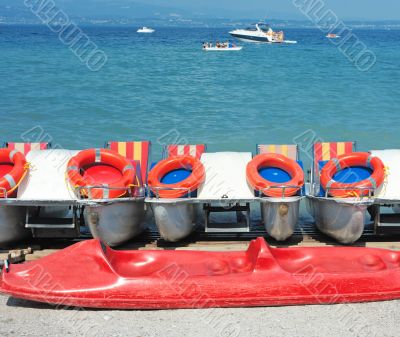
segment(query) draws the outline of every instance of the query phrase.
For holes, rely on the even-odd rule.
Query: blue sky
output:
[[[58,7],[65,9],[71,14],[86,16],[94,16],[98,15],[109,16],[150,17],[157,13],[163,14],[176,13],[186,16],[196,16],[200,14],[211,17],[266,19],[304,19],[304,17],[294,5],[294,1],[324,1],[327,8],[332,9],[340,19],[381,20],[400,20],[400,0],[54,0]],[[18,4],[23,6],[23,0],[0,0],[0,5],[9,5],[14,6]]]

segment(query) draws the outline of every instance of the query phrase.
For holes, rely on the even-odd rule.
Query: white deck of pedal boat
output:
[[[389,203],[392,201],[400,201],[400,150],[396,149],[388,149],[386,150],[370,150],[371,154],[381,159],[385,166],[386,170],[386,177],[384,182],[381,187],[377,190],[375,194],[375,198],[381,201],[386,201]]]
[[[30,169],[28,175],[22,182],[18,190],[17,199],[31,201],[45,201],[76,201],[78,199],[66,178],[67,164],[70,158],[80,152],[75,150],[53,149],[41,150],[31,151],[26,155],[27,160],[30,165]]]

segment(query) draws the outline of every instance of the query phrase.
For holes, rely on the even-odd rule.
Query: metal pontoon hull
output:
[[[269,235],[278,241],[283,241],[289,238],[293,234],[299,218],[299,208],[302,197],[289,197],[285,198],[260,198],[262,219],[266,230]]]
[[[160,199],[156,199],[150,202],[150,205],[153,211],[154,216],[157,228],[162,238],[167,241],[174,242],[181,240],[191,234],[196,225],[196,205],[190,199],[186,200],[181,200],[171,201]]]
[[[115,246],[123,243],[142,233],[145,228],[144,222],[145,214],[144,196],[143,198],[129,198],[115,199],[95,200],[81,201],[80,203],[85,206],[84,213],[85,224],[88,226],[94,238],[97,238],[108,245]]]
[[[359,239],[364,231],[365,225],[366,210],[374,202],[368,198],[364,199],[344,198],[328,198],[307,196],[307,200],[311,211],[311,215],[315,218],[316,227],[325,234],[344,244],[349,244],[353,243]]]
[[[14,242],[29,238],[31,234],[30,230],[25,228],[25,220],[26,216],[27,208],[26,206],[16,206],[1,204],[0,207],[0,245],[4,246]]]

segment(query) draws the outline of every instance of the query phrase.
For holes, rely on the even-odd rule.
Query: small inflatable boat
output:
[[[213,46],[215,47],[203,47],[203,50],[206,51],[238,51],[242,50],[243,47],[242,46],[238,46],[222,47],[217,47]]]
[[[328,304],[388,300],[400,298],[400,252],[380,249],[344,247],[294,248],[270,248],[262,237],[252,241],[247,251],[233,252],[137,250],[133,251],[114,251],[97,240],[83,241],[38,260],[19,265],[5,265],[0,280],[0,291],[13,297],[59,305],[100,308],[149,309],[270,306],[308,304]]]

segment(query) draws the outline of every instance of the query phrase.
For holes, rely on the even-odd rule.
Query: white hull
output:
[[[297,41],[284,40],[284,34],[282,31],[278,32],[274,32],[268,25],[267,28],[261,28],[266,25],[260,24],[256,24],[254,29],[237,29],[228,33],[232,36],[243,41],[249,42],[264,43],[274,43],[283,44],[281,43],[292,44],[297,43]]]
[[[149,34],[154,32],[155,31],[154,29],[146,28],[140,28],[142,29],[138,29],[137,32],[138,33],[142,33]]]
[[[203,48],[203,50],[208,51],[224,51],[222,52],[229,51],[240,51],[243,47],[241,46],[239,47],[229,47],[231,48],[224,47],[226,48],[220,47],[209,47]]]
[[[237,39],[244,42],[251,43],[271,43],[269,42],[263,41],[259,41],[255,40],[247,39],[244,37],[238,37],[236,36]]]
[[[261,31],[253,31],[239,30],[235,30],[230,32],[231,35],[241,40],[253,42],[258,42],[271,43],[276,42],[278,41],[274,41],[272,37]]]
[[[248,39],[244,37],[236,37],[238,40],[249,43],[267,44],[297,44],[298,42],[299,41],[291,40],[285,40],[281,42],[274,41],[274,42],[265,41],[261,41],[250,39]]]

